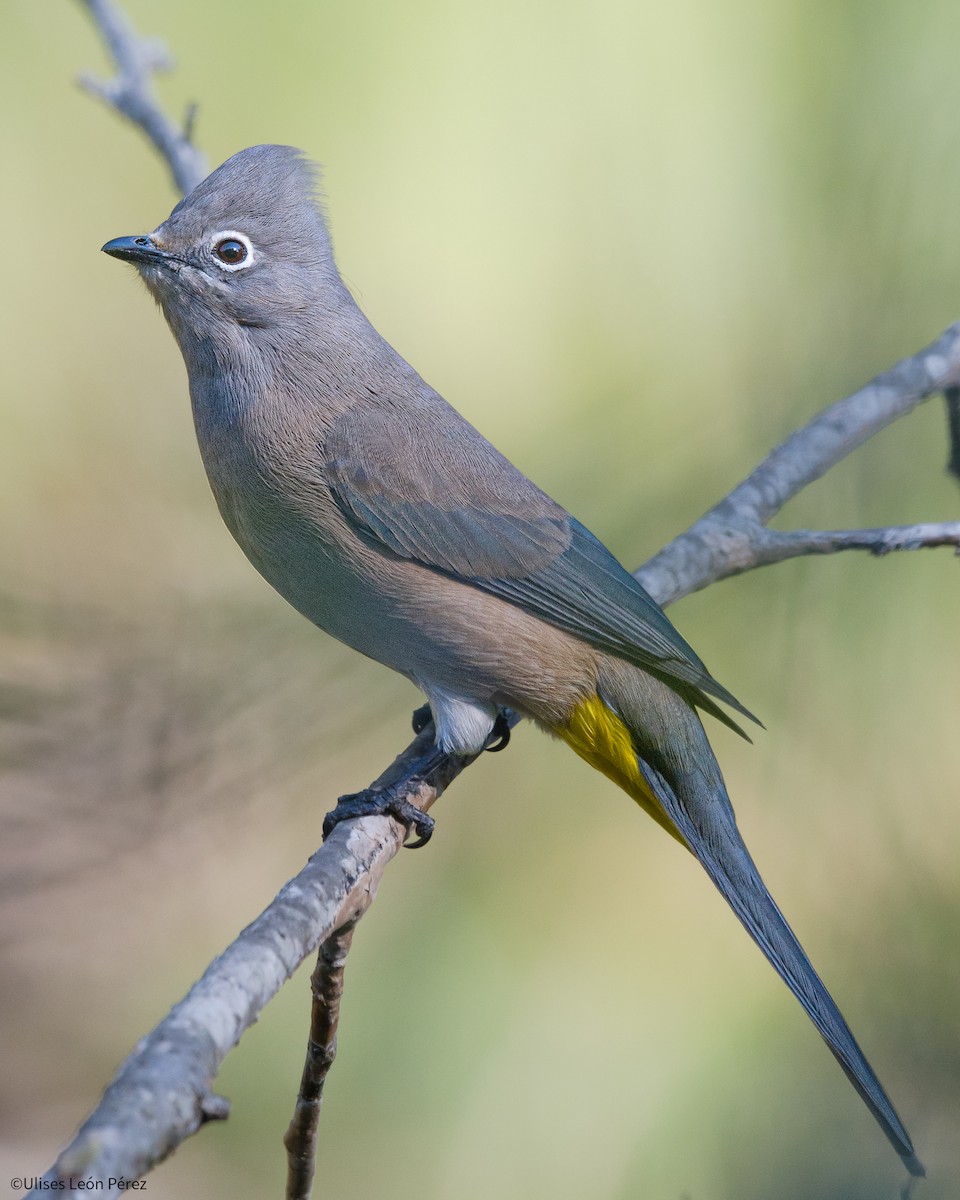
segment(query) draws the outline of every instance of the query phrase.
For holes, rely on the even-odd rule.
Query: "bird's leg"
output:
[[[445,752],[434,744],[424,754],[402,781],[394,785],[367,788],[360,792],[341,796],[334,810],[327,814],[323,823],[323,836],[325,840],[337,825],[344,821],[370,816],[390,816],[417,835],[417,840],[406,844],[408,848],[420,848],[429,841],[435,826],[435,820],[406,798],[411,792],[415,792],[419,783],[427,781],[430,774],[446,757]],[[491,752],[500,752],[510,741],[511,712],[502,708],[497,715],[485,749]],[[415,734],[421,733],[433,719],[430,706],[425,704],[413,712],[412,723]]]
[[[510,741],[511,731],[510,710],[500,708],[484,749],[490,752],[498,752],[506,748]],[[412,727],[415,734],[420,734],[433,719],[432,711],[429,704],[425,704],[415,709],[412,715]]]
[[[416,792],[419,784],[427,781],[431,773],[447,757],[442,750],[434,745],[416,762],[412,771],[395,785],[367,788],[360,792],[339,797],[336,807],[324,817],[323,836],[325,841],[337,825],[344,821],[369,816],[389,816],[417,835],[417,840],[407,844],[407,848],[420,848],[429,841],[435,826],[435,820],[406,798],[412,792]]]
[[[511,733],[510,721],[506,710],[500,709],[498,713],[486,745],[484,749],[488,752],[494,753],[499,752],[506,748],[510,741]]]

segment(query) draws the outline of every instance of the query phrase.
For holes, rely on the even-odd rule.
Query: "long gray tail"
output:
[[[923,1177],[925,1170],[915,1153],[910,1136],[837,1007],[766,888],[740,836],[722,781],[710,780],[698,769],[684,772],[673,784],[641,758],[639,766],[654,794],[692,852],[696,856],[749,933],[799,1001],[913,1177]]]

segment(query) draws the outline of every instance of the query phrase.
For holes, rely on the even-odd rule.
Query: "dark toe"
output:
[[[501,710],[496,718],[485,748],[486,752],[497,753],[506,748],[510,741],[511,731],[509,722],[505,714]]]
[[[354,794],[341,796],[335,809],[325,815],[323,826],[324,841],[341,822],[368,816],[390,816],[404,826],[408,834],[414,832],[418,839],[410,844],[410,848],[419,848],[429,841],[435,826],[435,820],[404,797],[398,796],[388,789],[370,789]]]

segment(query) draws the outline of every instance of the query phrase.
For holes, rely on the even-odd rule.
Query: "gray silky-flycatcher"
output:
[[[924,1174],[906,1130],[834,1002],[768,892],[739,834],[727,790],[696,710],[738,727],[719,704],[751,716],[713,677],[649,595],[590,532],[522,474],[418,375],[366,320],[338,273],[316,195],[317,171],[293,148],[267,145],[238,152],[195,188],[152,233],[108,242],[106,253],[132,262],[159,303],[184,356],[202,459],[224,521],[254,566],[299,611],[335,637],[413,680],[427,696],[442,751],[472,755],[486,746],[502,709],[515,710],[557,736],[626,791],[648,814],[696,856],[756,943],[792,990],[913,1176]]]

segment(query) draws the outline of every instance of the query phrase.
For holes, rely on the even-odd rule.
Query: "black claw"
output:
[[[420,734],[433,719],[432,711],[429,704],[425,704],[415,709],[412,715],[412,727],[415,734]]]
[[[487,745],[483,748],[488,752],[497,753],[506,748],[510,741],[511,733],[509,722],[505,714],[501,710],[496,717]]]
[[[412,827],[418,835],[415,841],[404,841],[404,848],[411,849],[421,848],[429,842],[433,834],[435,823],[434,819],[421,813],[420,819],[408,826],[408,830]]]
[[[408,844],[410,848],[419,848],[426,844],[431,838],[435,825],[434,819],[422,811],[406,798],[397,796],[390,789],[367,789],[361,792],[340,797],[335,809],[325,815],[322,830],[325,841],[340,822],[367,816],[382,815],[393,817],[406,828],[408,835],[411,831],[416,833],[417,841]]]

